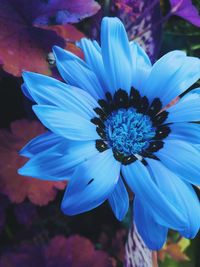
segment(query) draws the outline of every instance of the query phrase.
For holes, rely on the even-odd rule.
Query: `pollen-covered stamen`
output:
[[[156,133],[153,139],[157,140],[161,140],[167,137],[171,131],[169,127],[166,125],[163,126],[163,125],[160,126],[156,128]]]
[[[143,151],[139,154],[144,158],[149,158],[157,160],[160,160],[156,157],[158,156],[156,156],[153,154],[151,153],[153,152],[148,151]]]
[[[115,109],[120,108],[128,108],[129,104],[129,97],[126,91],[125,91],[121,89],[119,89],[114,95],[114,97]]]
[[[116,160],[121,162],[123,165],[127,165],[131,163],[132,163],[137,160],[137,157],[133,155],[126,156],[123,154],[113,149],[113,154]]]
[[[105,94],[108,104],[110,104],[111,106],[112,102],[112,96],[110,92],[106,92],[106,94]]]
[[[113,148],[114,151],[117,151],[125,156],[128,156],[140,153],[144,148],[148,147],[149,141],[155,136],[155,131],[152,127],[151,121],[149,117],[137,112],[133,107],[128,109],[120,109],[112,113],[105,122],[106,141],[108,141],[108,145]]]
[[[147,111],[149,106],[149,102],[146,96],[145,96],[143,97],[142,97],[139,105],[137,109],[138,112],[141,113],[146,114]]]
[[[149,153],[156,152],[162,148],[164,144],[164,142],[162,141],[151,141],[153,142],[149,142],[149,146],[147,147],[145,151]]]
[[[132,87],[131,89],[129,102],[129,106],[136,108],[140,107],[139,106],[140,100],[141,102],[141,97],[138,91]]]
[[[99,127],[100,128],[104,129],[105,127],[104,123],[100,118],[94,117],[96,118],[92,118],[91,121],[93,123]]]
[[[106,121],[107,115],[106,114],[101,108],[97,107],[98,108],[94,108],[95,113],[100,117],[100,119],[104,121],[105,119]]]
[[[106,135],[105,130],[99,127],[97,127],[96,130],[100,137],[104,140],[106,139]]]
[[[107,115],[110,114],[111,111],[110,106],[107,102],[106,100],[102,99],[98,101],[98,102],[102,109]]]
[[[147,113],[150,117],[154,117],[162,108],[162,104],[159,98],[154,98],[154,99],[151,104],[149,108]]]
[[[163,124],[163,122],[167,119],[169,112],[165,111],[163,111],[157,115],[156,116],[152,118],[153,125],[156,126]]]
[[[96,140],[96,147],[99,152],[102,152],[108,149],[108,146],[107,145],[103,140],[99,139],[100,140]]]

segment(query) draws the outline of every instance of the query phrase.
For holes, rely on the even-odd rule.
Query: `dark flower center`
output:
[[[148,147],[149,142],[155,135],[155,131],[153,127],[152,128],[152,123],[149,117],[140,113],[137,113],[134,108],[130,108],[126,109],[122,108],[118,110],[111,113],[105,122],[105,126],[106,140],[108,141],[108,145],[115,150],[126,156],[137,154],[144,149]]]
[[[130,97],[127,92],[121,89],[116,92],[113,97],[110,93],[106,92],[106,100],[102,99],[98,101],[100,106],[94,109],[97,115],[98,116],[90,120],[96,125],[96,129],[101,139],[96,140],[96,147],[101,153],[107,149],[112,148],[114,157],[123,164],[126,165],[133,162],[138,159],[145,163],[145,157],[148,157],[158,159],[153,153],[162,148],[164,143],[162,140],[167,137],[170,132],[169,126],[164,123],[168,115],[167,111],[159,112],[162,108],[162,102],[157,98],[155,98],[150,105],[146,96],[141,97],[138,91],[131,87]]]

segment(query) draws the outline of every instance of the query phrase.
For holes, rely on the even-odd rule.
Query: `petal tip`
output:
[[[61,52],[63,52],[64,48],[63,50],[61,47],[54,45],[52,48],[53,53],[55,57],[58,57]]]
[[[77,215],[77,213],[73,211],[74,210],[70,208],[72,207],[68,207],[70,206],[66,204],[66,200],[67,199],[64,200],[64,197],[61,203],[61,207],[60,205],[61,210],[63,213],[64,214],[70,216]],[[63,203],[64,202],[65,202],[65,204]]]
[[[19,155],[24,157],[29,158],[32,156],[30,152],[29,154],[29,152],[26,148],[26,146],[24,147],[19,151],[18,152]]]
[[[33,112],[35,113],[38,118],[40,118],[41,114],[42,116],[44,112],[44,107],[42,106],[37,105],[33,105],[32,108]]]
[[[17,172],[18,174],[24,176],[26,176],[26,168],[24,168],[24,166],[20,168],[17,170]]]

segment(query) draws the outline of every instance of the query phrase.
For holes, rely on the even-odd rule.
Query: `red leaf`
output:
[[[55,25],[57,26],[52,26],[42,27],[45,29],[49,29],[54,31],[61,37],[65,40],[65,49],[70,51],[80,57],[83,58],[83,54],[82,50],[78,48],[75,44],[75,42],[80,40],[81,38],[85,37],[85,35],[74,27],[75,26],[69,25]]]
[[[19,168],[26,162],[26,159],[18,155],[18,152],[29,140],[45,131],[44,127],[40,123],[36,121],[31,122],[26,120],[19,120],[21,121],[16,121],[11,124],[11,132],[2,129],[0,132],[0,159],[1,157],[0,166],[0,192],[8,196],[12,202],[16,203],[20,203],[25,200],[27,196],[31,202],[38,205],[46,205],[55,198],[58,189],[65,189],[65,183],[61,182],[42,181],[42,180],[22,176],[18,175],[17,170]]]

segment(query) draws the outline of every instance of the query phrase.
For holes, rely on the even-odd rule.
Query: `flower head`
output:
[[[21,154],[31,158],[19,171],[20,174],[51,180],[64,180],[69,178],[69,183],[61,205],[64,214],[72,215],[88,211],[98,206],[108,199],[113,211],[118,219],[122,220],[127,211],[129,203],[125,182],[135,194],[134,205],[134,217],[138,230],[148,247],[155,249],[161,248],[166,239],[168,228],[177,229],[183,236],[193,238],[199,230],[200,222],[200,208],[198,199],[192,185],[200,184],[199,125],[194,123],[200,119],[200,99],[198,89],[187,94],[175,105],[163,110],[165,106],[191,86],[200,76],[200,59],[186,56],[184,52],[174,51],[167,54],[157,61],[153,66],[143,49],[134,42],[129,42],[123,25],[118,18],[104,18],[101,27],[101,48],[97,42],[84,39],[77,45],[84,51],[85,61],[58,47],[53,48],[58,68],[66,84],[49,77],[33,73],[23,73],[25,84],[22,89],[26,95],[38,104],[32,108],[40,120],[50,131],[32,140],[22,149]]]

